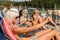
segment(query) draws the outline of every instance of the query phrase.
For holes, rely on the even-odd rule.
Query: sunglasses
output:
[[[18,16],[16,17],[14,18],[16,19],[20,17]]]

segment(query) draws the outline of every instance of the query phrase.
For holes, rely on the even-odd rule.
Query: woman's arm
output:
[[[43,26],[47,21],[45,21],[45,22],[40,24],[29,27],[25,28],[19,27],[13,28],[14,32],[19,33],[29,32],[35,30],[36,30]]]
[[[44,22],[42,18],[39,16],[39,21],[38,19],[39,23],[43,23]]]
[[[58,27],[54,21],[52,20],[50,16],[48,16],[48,19],[51,23],[57,27]]]

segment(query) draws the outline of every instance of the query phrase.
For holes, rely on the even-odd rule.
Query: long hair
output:
[[[22,15],[22,11],[25,9],[23,9],[19,11],[19,19]]]

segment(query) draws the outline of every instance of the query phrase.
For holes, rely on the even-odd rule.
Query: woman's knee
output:
[[[46,39],[50,39],[56,35],[58,35],[58,31],[57,30],[53,30],[39,37],[40,38]]]

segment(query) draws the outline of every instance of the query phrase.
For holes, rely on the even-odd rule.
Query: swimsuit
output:
[[[34,30],[28,33],[28,35],[33,35],[37,32],[41,31],[41,28],[40,28],[36,30]],[[45,19],[49,16],[45,14],[44,15],[40,15]]]
[[[26,27],[24,28],[28,27],[28,25],[24,23],[23,24],[19,23],[21,24],[17,24],[21,27]],[[24,17],[24,22],[27,22],[28,16],[26,14]],[[24,37],[26,35],[24,33],[20,33],[19,35],[20,37]]]
[[[25,23],[21,24],[21,21],[19,25],[19,26],[23,27],[27,26]],[[24,16],[24,22],[28,22],[27,21],[27,16]]]
[[[33,40],[35,40],[35,38],[39,37],[38,36],[34,34],[37,32],[42,31],[39,29],[36,30],[34,30],[28,33],[27,35],[35,35],[34,38],[30,39]],[[26,35],[23,33],[22,33],[18,36],[23,37]],[[47,17],[48,16],[44,16],[42,17],[46,19]],[[36,37],[36,36],[37,36],[38,37]]]

